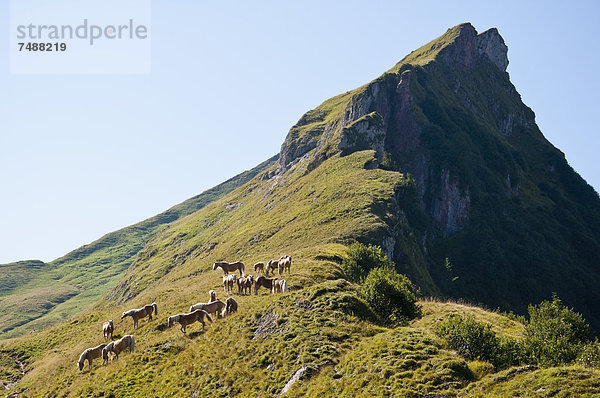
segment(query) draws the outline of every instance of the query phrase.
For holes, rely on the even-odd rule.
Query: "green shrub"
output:
[[[348,280],[355,282],[362,282],[371,270],[377,267],[389,267],[394,268],[394,263],[388,259],[381,248],[381,247],[371,245],[367,246],[361,243],[355,242],[350,245],[348,256],[343,260],[341,268],[345,278]]]
[[[589,340],[590,328],[580,314],[563,305],[561,300],[555,296],[552,301],[544,301],[538,305],[532,305],[528,306],[529,321],[525,328],[525,342],[534,362],[544,366],[553,366],[572,362],[582,353],[585,342]]]
[[[392,323],[405,323],[409,320],[420,316],[420,308],[417,304],[418,291],[407,277],[396,272],[393,267],[388,265],[377,267],[371,270],[366,277],[362,286],[361,291],[366,301],[374,312],[385,322]]]
[[[500,369],[512,366],[517,366],[528,362],[530,356],[525,345],[522,340],[518,340],[510,337],[502,337],[498,339],[498,347],[494,361],[495,366]]]
[[[600,343],[596,340],[585,345],[582,350],[577,360],[577,364],[587,367],[600,368]]]
[[[495,334],[491,329],[491,325],[478,321],[472,316],[463,317],[456,315],[452,315],[438,324],[435,329],[436,334],[443,338],[452,349],[456,350],[459,355],[468,360],[482,360],[494,363],[499,346],[499,342]]]

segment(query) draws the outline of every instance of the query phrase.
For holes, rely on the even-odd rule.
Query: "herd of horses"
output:
[[[276,269],[280,276],[291,273],[291,256],[286,255],[277,260],[272,260],[267,263],[259,262],[254,265],[254,270],[258,273],[256,279],[251,275],[245,275],[245,264],[239,261],[232,263],[221,261],[214,263],[213,270],[220,268],[224,271],[223,282],[225,294],[233,293],[234,286],[237,285],[239,295],[252,294],[252,286],[256,296],[260,287],[270,290],[271,294],[290,292],[286,280],[276,277],[268,278],[270,272],[274,277]],[[191,306],[188,313],[183,313],[169,316],[167,320],[167,327],[172,327],[174,323],[179,323],[181,331],[186,335],[186,326],[196,322],[202,323],[202,332],[205,327],[205,319],[212,323],[211,313],[217,319],[224,317],[237,311],[238,307],[237,301],[232,297],[228,297],[224,303],[217,298],[215,290],[210,290],[208,303],[198,303]],[[102,329],[104,340],[109,339],[110,343],[105,343],[84,350],[78,361],[79,371],[83,370],[86,359],[91,372],[93,360],[102,357],[104,366],[109,363],[109,355],[112,353],[112,360],[116,360],[121,352],[129,348],[130,353],[134,351],[135,345],[135,339],[133,335],[126,335],[118,340],[113,341],[114,324],[113,319],[103,323]],[[141,308],[128,310],[122,313],[121,320],[128,316],[132,317],[134,329],[137,329],[139,319],[148,316],[148,321],[152,321],[152,315],[158,315],[158,307],[156,303],[152,303]],[[240,277],[235,277],[234,271],[240,271]]]

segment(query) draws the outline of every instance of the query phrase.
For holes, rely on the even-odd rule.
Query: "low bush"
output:
[[[585,321],[582,315],[565,306],[559,298],[555,296],[551,301],[544,301],[538,305],[532,305],[528,306],[529,320],[525,328],[525,343],[533,361],[543,366],[553,366],[570,363],[580,356],[590,335],[590,327]]]
[[[587,367],[600,368],[600,343],[596,340],[585,345],[582,350],[577,359],[577,363],[582,366]]]
[[[356,242],[350,245],[348,256],[343,260],[341,268],[345,278],[350,281],[357,282],[362,282],[366,277],[370,271],[377,267],[389,267],[394,268],[394,263],[387,258],[380,246],[367,245],[369,246]]]
[[[498,338],[492,329],[490,324],[476,320],[474,317],[469,315],[464,317],[457,315],[453,315],[438,324],[435,329],[435,333],[444,339],[450,348],[454,349],[459,355],[468,360],[473,361],[485,361],[493,364],[495,368],[500,369],[521,364],[527,361],[528,355],[521,341],[508,337]]]
[[[447,342],[450,347],[456,351],[459,355],[468,360],[483,360],[489,362],[494,362],[498,351],[499,343],[495,334],[491,329],[491,325],[478,321],[472,316],[461,317],[457,315],[453,315],[436,325],[435,332]]]
[[[366,301],[374,312],[385,322],[394,324],[403,323],[420,316],[420,308],[417,304],[418,291],[409,279],[405,276],[397,273],[392,266],[387,265],[376,267],[370,271],[362,284],[361,291]]]

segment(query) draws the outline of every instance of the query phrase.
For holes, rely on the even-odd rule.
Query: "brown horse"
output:
[[[258,275],[262,275],[264,274],[265,266],[264,262],[256,262],[258,263],[254,264],[254,271],[258,273]]]
[[[168,328],[172,327],[173,323],[177,321],[181,325],[180,329],[185,335],[186,331],[186,326],[197,321],[202,322],[202,329],[204,332],[205,325],[204,318],[207,318],[211,323],[212,321],[209,315],[205,310],[197,309],[189,313],[175,315],[168,318]]]
[[[201,309],[205,311],[210,314],[215,313],[216,318],[218,319],[221,313],[226,306],[227,305],[218,299],[216,301],[208,303],[198,303],[190,307],[189,311],[190,313],[196,310]]]
[[[118,359],[119,353],[129,347],[130,352],[134,352],[135,342],[135,338],[131,335],[125,335],[120,339],[112,342],[107,345],[102,351],[103,365],[107,364],[109,359],[109,352],[112,352],[114,355],[113,360]]]
[[[226,299],[226,308],[222,311],[221,316],[224,317],[232,313],[237,312],[238,306],[238,305],[234,298],[230,297]]]
[[[114,330],[114,325],[112,320],[108,320],[110,321],[104,322],[103,327],[103,334],[105,339],[109,337],[110,334],[110,338],[112,341],[112,337]]]
[[[104,343],[96,347],[85,349],[78,360],[78,366],[80,371],[83,370],[85,360],[88,359],[89,369],[91,372],[92,364],[92,360],[98,358],[102,357],[103,349],[108,345]]]
[[[270,290],[272,290],[274,281],[279,280],[279,278],[275,278],[271,279],[267,278],[264,276],[260,276],[256,279],[255,284],[255,296],[256,294],[257,296],[259,287],[264,287]]]
[[[285,293],[289,292],[289,289],[285,280],[276,278],[273,280],[272,287],[272,292],[273,294],[278,293]]]
[[[153,310],[157,316],[157,303],[153,303],[150,305],[146,305],[139,309],[133,309],[123,312],[121,319],[127,316],[132,316],[134,323],[134,329],[136,329],[138,324],[138,320],[148,315],[151,322],[152,318],[152,314]]]
[[[240,272],[240,276],[243,276],[245,272],[245,264],[239,261],[232,263],[231,263],[224,261],[218,261],[220,262],[215,262],[213,266],[213,270],[217,270],[215,269],[220,268],[224,271],[225,276],[231,272],[235,272],[237,270],[241,271]]]
[[[227,275],[223,276],[223,282],[225,293],[226,294],[233,292],[233,288],[236,283],[236,276],[233,274],[229,274],[231,275]]]
[[[279,275],[280,275],[284,274],[287,269],[288,276],[292,272],[290,271],[291,267],[291,263],[292,259],[290,255],[285,255],[280,258],[278,262],[278,269]]]
[[[238,289],[238,294],[245,294],[246,289],[248,290],[248,294],[252,295],[251,294],[251,289],[254,282],[253,275],[249,275],[245,277],[241,277],[237,279]]]
[[[271,271],[273,275],[275,274],[274,270],[278,269],[279,260],[270,260],[267,264],[265,270],[265,276],[269,277],[269,271]]]
[[[209,299],[208,303],[213,302],[217,300],[216,296],[216,292],[214,290],[210,290],[209,293]]]

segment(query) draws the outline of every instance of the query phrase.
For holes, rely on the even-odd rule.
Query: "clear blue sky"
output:
[[[384,72],[409,52],[445,32],[447,28],[469,21],[481,32],[496,26],[509,47],[509,74],[525,102],[536,112],[538,123],[546,137],[566,154],[569,163],[599,192],[600,183],[598,123],[600,79],[599,1],[547,2],[535,1],[486,2],[482,1],[424,2],[384,1],[210,2],[196,0],[152,1],[152,72],[148,75],[9,75],[8,2],[1,3],[0,81],[0,263],[32,258],[50,261],[109,232],[150,217],[276,154],[290,127],[307,111],[330,97],[362,85]]]

